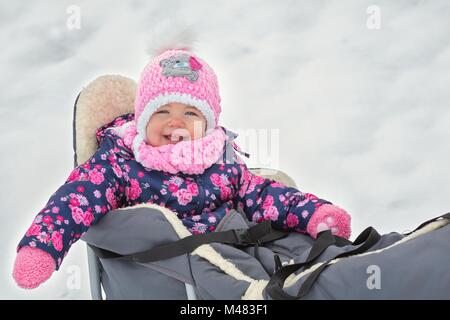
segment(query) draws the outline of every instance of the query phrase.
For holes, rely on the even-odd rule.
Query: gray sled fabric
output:
[[[191,253],[161,261],[149,263],[138,263],[122,259],[101,259],[103,271],[101,281],[108,299],[187,299],[184,282],[193,285],[199,299],[271,299],[265,288],[275,268],[275,253],[279,256],[283,264],[304,262],[314,242],[312,238],[304,234],[291,233],[286,237],[272,242],[258,249],[257,256],[254,247],[239,249],[232,246],[218,243],[200,246]],[[366,253],[334,261],[323,271],[305,299],[450,299],[450,243],[450,226],[447,220],[439,220],[408,236],[397,233],[386,234]],[[92,245],[124,255],[143,251],[191,235],[171,210],[154,205],[140,205],[135,207],[118,209],[110,212],[97,224],[91,227],[82,239]],[[339,253],[351,250],[355,246],[350,245],[342,247],[330,246],[318,259],[316,265],[287,279],[284,289],[287,294],[295,295],[311,271]],[[216,231],[246,228],[253,224],[237,211],[232,211],[221,222]]]

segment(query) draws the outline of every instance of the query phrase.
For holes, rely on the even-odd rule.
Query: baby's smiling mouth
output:
[[[175,144],[173,143],[177,143],[180,142],[184,140],[184,137],[180,135],[172,134],[168,134],[170,135],[163,135],[163,137],[169,141],[169,142]]]

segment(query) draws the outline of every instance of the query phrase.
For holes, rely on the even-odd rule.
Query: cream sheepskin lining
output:
[[[85,163],[97,150],[96,130],[106,124],[112,121],[117,117],[121,115],[134,112],[134,100],[136,92],[137,84],[134,80],[118,75],[106,75],[97,78],[81,91],[77,102],[75,118],[76,126],[75,134],[76,146],[77,164]]]

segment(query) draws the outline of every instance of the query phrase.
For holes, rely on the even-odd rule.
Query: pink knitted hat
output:
[[[211,67],[205,62],[186,49],[169,49],[152,59],[142,72],[139,82],[135,102],[135,115],[137,132],[141,137],[145,137],[147,123],[154,112],[160,107],[166,104],[176,102],[196,107],[205,116],[207,123],[206,129],[208,130],[216,128],[221,110],[218,83],[216,75]]]

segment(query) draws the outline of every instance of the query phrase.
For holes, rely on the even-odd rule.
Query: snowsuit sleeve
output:
[[[240,170],[240,176],[237,188],[237,208],[245,213],[249,220],[256,222],[260,222],[263,220],[269,220],[273,221],[272,225],[278,230],[294,231],[302,233],[306,233],[307,226],[310,219],[319,207],[324,204],[332,204],[328,200],[321,199],[314,195],[309,193],[304,193],[295,188],[289,187],[270,179],[266,179],[251,173],[242,162],[239,166]]]
[[[87,161],[73,170],[65,182],[50,198],[47,204],[37,215],[19,244],[17,250],[24,246],[36,247],[49,253],[55,259],[57,271],[63,259],[73,243],[77,241],[88,229],[90,225],[97,223],[107,212],[122,206],[123,198],[123,185],[122,171],[118,162],[117,150],[114,148],[111,140],[105,138],[96,153]]]

